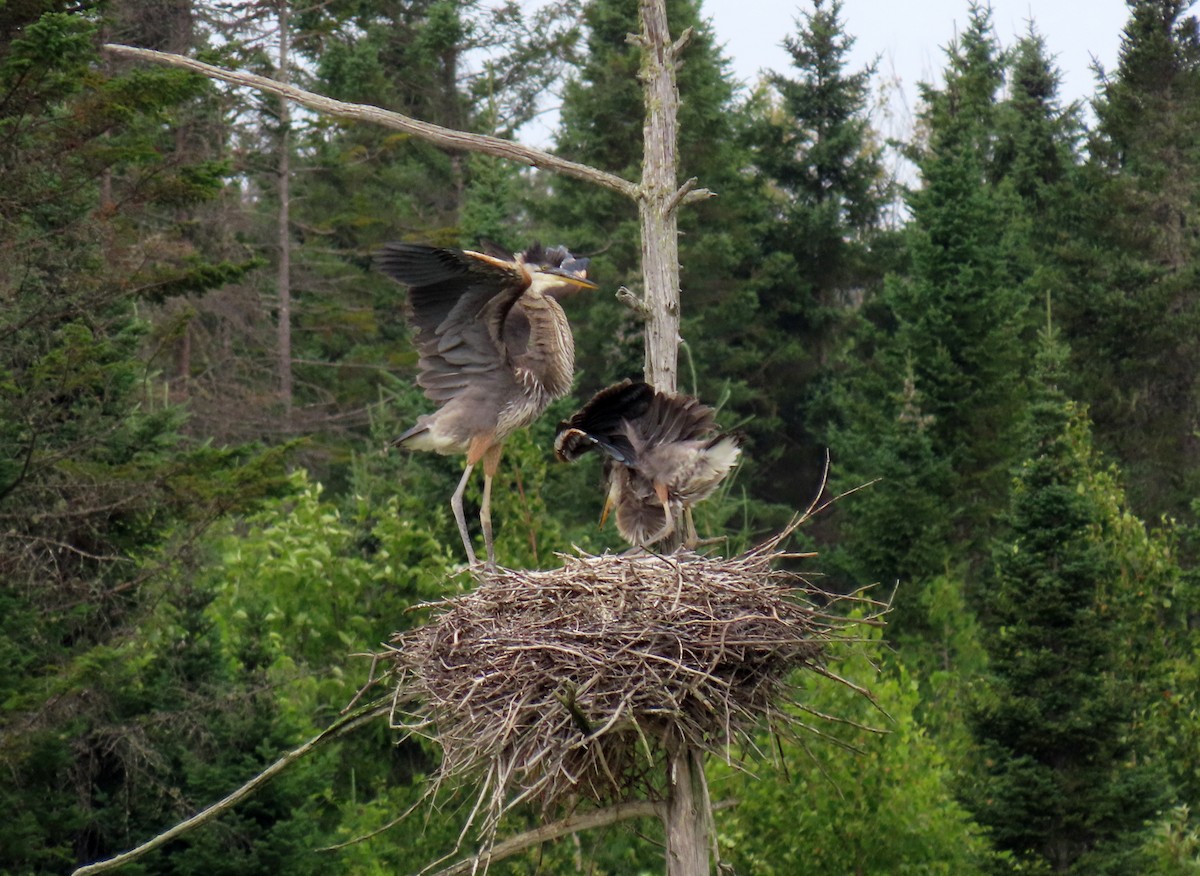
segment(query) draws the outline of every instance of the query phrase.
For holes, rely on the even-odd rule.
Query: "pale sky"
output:
[[[965,25],[968,17],[968,0],[843,0],[842,17],[847,33],[855,39],[849,66],[854,71],[877,58],[876,92],[884,81],[890,83],[884,112],[873,113],[872,122],[885,137],[907,140],[918,105],[918,82],[939,80],[945,61],[944,48]],[[1032,17],[1062,75],[1060,95],[1064,103],[1078,99],[1086,102],[1094,93],[1093,58],[1110,71],[1115,68],[1120,39],[1128,11],[1124,0],[992,0],[993,26],[1003,46],[1010,46],[1025,32]],[[754,85],[766,69],[789,73],[791,60],[780,44],[786,36],[794,35],[800,10],[812,11],[811,0],[702,0],[702,14],[711,21],[715,37],[732,63],[735,78],[747,86]],[[549,147],[557,120],[556,108],[551,107],[519,132],[522,142]],[[522,0],[524,6],[536,6],[545,0]]]
[[[892,103],[897,115],[917,110],[917,82],[938,80],[945,63],[944,47],[964,28],[968,18],[968,0],[843,0],[842,17],[847,34],[856,38],[851,54],[850,69],[857,69],[878,57],[878,77],[897,81],[902,95]],[[992,0],[993,26],[1003,46],[1010,46],[1025,32],[1031,18],[1062,73],[1061,95],[1065,102],[1092,96],[1096,81],[1090,67],[1094,56],[1109,72],[1115,68],[1120,37],[1129,12],[1123,0]],[[752,86],[765,68],[787,73],[791,60],[780,45],[784,37],[795,34],[799,12],[813,9],[809,0],[703,0],[703,14],[712,21],[715,36],[733,62],[736,78]]]

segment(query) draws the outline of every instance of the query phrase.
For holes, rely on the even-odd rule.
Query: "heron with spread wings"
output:
[[[736,436],[718,433],[713,409],[691,396],[662,393],[644,382],[627,380],[600,391],[585,406],[558,427],[555,444],[556,455],[563,461],[573,461],[594,448],[604,453],[608,492],[600,523],[615,506],[618,533],[635,547],[645,547],[670,537],[683,521],[682,543],[693,548],[698,541],[691,513],[692,506],[712,494],[737,462],[741,452]]]
[[[570,326],[559,300],[574,291],[597,288],[587,277],[589,260],[574,257],[564,247],[535,247],[515,255],[392,242],[376,255],[376,264],[385,273],[408,287],[408,314],[419,356],[417,381],[429,399],[440,406],[393,441],[392,446],[466,456],[466,468],[450,502],[470,564],[477,564],[463,509],[463,496],[474,466],[482,462],[484,482],[480,519],[489,563],[495,562],[490,511],[491,489],[506,436],[537,419],[550,402],[569,393],[574,373],[574,344]]]

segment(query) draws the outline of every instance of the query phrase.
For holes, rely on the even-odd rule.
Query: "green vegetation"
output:
[[[276,103],[169,69],[119,63],[97,49],[111,39],[278,73],[277,25],[289,28],[292,79],[315,90],[469,130],[509,135],[551,103],[563,105],[554,150],[635,179],[640,169],[642,115],[634,0],[591,0],[542,8],[451,0],[334,1],[325,4],[26,0],[0,4],[0,643],[0,874],[57,874],[135,846],[212,802],[333,722],[369,678],[371,651],[423,617],[422,605],[469,585],[447,500],[461,472],[456,460],[379,451],[428,405],[413,384],[416,361],[402,317],[403,290],[371,270],[371,251],[386,239],[563,243],[592,258],[603,291],[567,303],[579,350],[578,391],[509,443],[493,495],[499,557],[509,566],[550,566],[557,551],[618,547],[616,533],[596,526],[602,500],[597,462],[556,466],[549,451],[555,423],[598,386],[642,371],[638,317],[610,293],[640,283],[635,211],[610,194],[473,155],[444,153],[404,135],[295,113],[285,131]],[[889,177],[889,146],[871,123],[875,70],[850,68],[841,2],[814,0],[778,31],[792,62],[747,91],[737,88],[698,1],[669,0],[673,31],[696,28],[680,71],[682,172],[721,196],[682,210],[683,389],[696,389],[747,436],[746,462],[697,520],[734,550],[760,539],[813,499],[829,448],[834,490],[858,488],[800,533],[828,587],[895,598],[886,629],[831,656],[830,670],[874,691],[875,704],[824,679],[796,678],[796,692],[818,734],[760,740],[748,772],[713,763],[719,844],[736,873],[1200,873],[1200,252],[1200,24],[1182,0],[1131,0],[1118,65],[1098,80],[1093,116],[1061,101],[1053,52],[1035,27],[1006,45],[985,5],[974,3],[902,151],[914,174],[908,187]],[[468,798],[447,793],[440,808],[392,825],[424,793],[438,753],[379,724],[321,748],[229,814],[129,866],[137,874],[413,873],[454,849]],[[493,865],[491,873],[660,873],[660,827],[620,824]],[[288,263],[290,362],[279,357],[280,265]],[[532,809],[509,825],[513,833],[543,822]]]

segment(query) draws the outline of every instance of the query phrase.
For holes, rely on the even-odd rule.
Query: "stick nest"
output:
[[[480,792],[468,823],[485,810],[484,831],[493,831],[504,811],[531,799],[548,806],[585,799],[601,805],[643,796],[661,799],[665,751],[678,744],[726,757],[731,742],[747,741],[755,726],[787,716],[779,711],[785,680],[796,668],[821,672],[827,643],[846,634],[853,622],[828,612],[829,598],[798,575],[775,568],[783,553],[777,540],[729,560],[690,553],[566,557],[563,567],[549,571],[489,570],[475,591],[435,604],[433,619],[425,626],[394,636],[389,654],[395,686],[392,726],[434,740],[444,753],[434,787],[478,781]]]

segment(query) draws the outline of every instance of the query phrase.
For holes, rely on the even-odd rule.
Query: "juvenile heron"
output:
[[[644,382],[624,381],[600,391],[572,417],[559,425],[555,443],[556,454],[562,461],[572,461],[593,448],[603,451],[609,488],[601,523],[615,504],[617,532],[634,546],[644,547],[672,536],[681,517],[684,525],[682,543],[691,548],[698,542],[690,507],[712,494],[736,463],[741,453],[736,437],[717,433],[713,409],[688,396],[663,394]]]
[[[474,466],[482,461],[485,476],[480,518],[489,563],[495,562],[490,513],[491,488],[505,437],[536,419],[551,401],[568,393],[574,374],[574,344],[568,320],[558,300],[573,291],[597,288],[587,277],[588,259],[576,259],[563,247],[544,249],[537,245],[515,256],[405,243],[386,244],[375,260],[383,272],[410,288],[408,315],[419,356],[417,382],[439,409],[419,418],[416,424],[393,441],[391,445],[446,454],[466,454],[466,468],[450,502],[471,565],[477,564],[462,506],[463,495]]]

